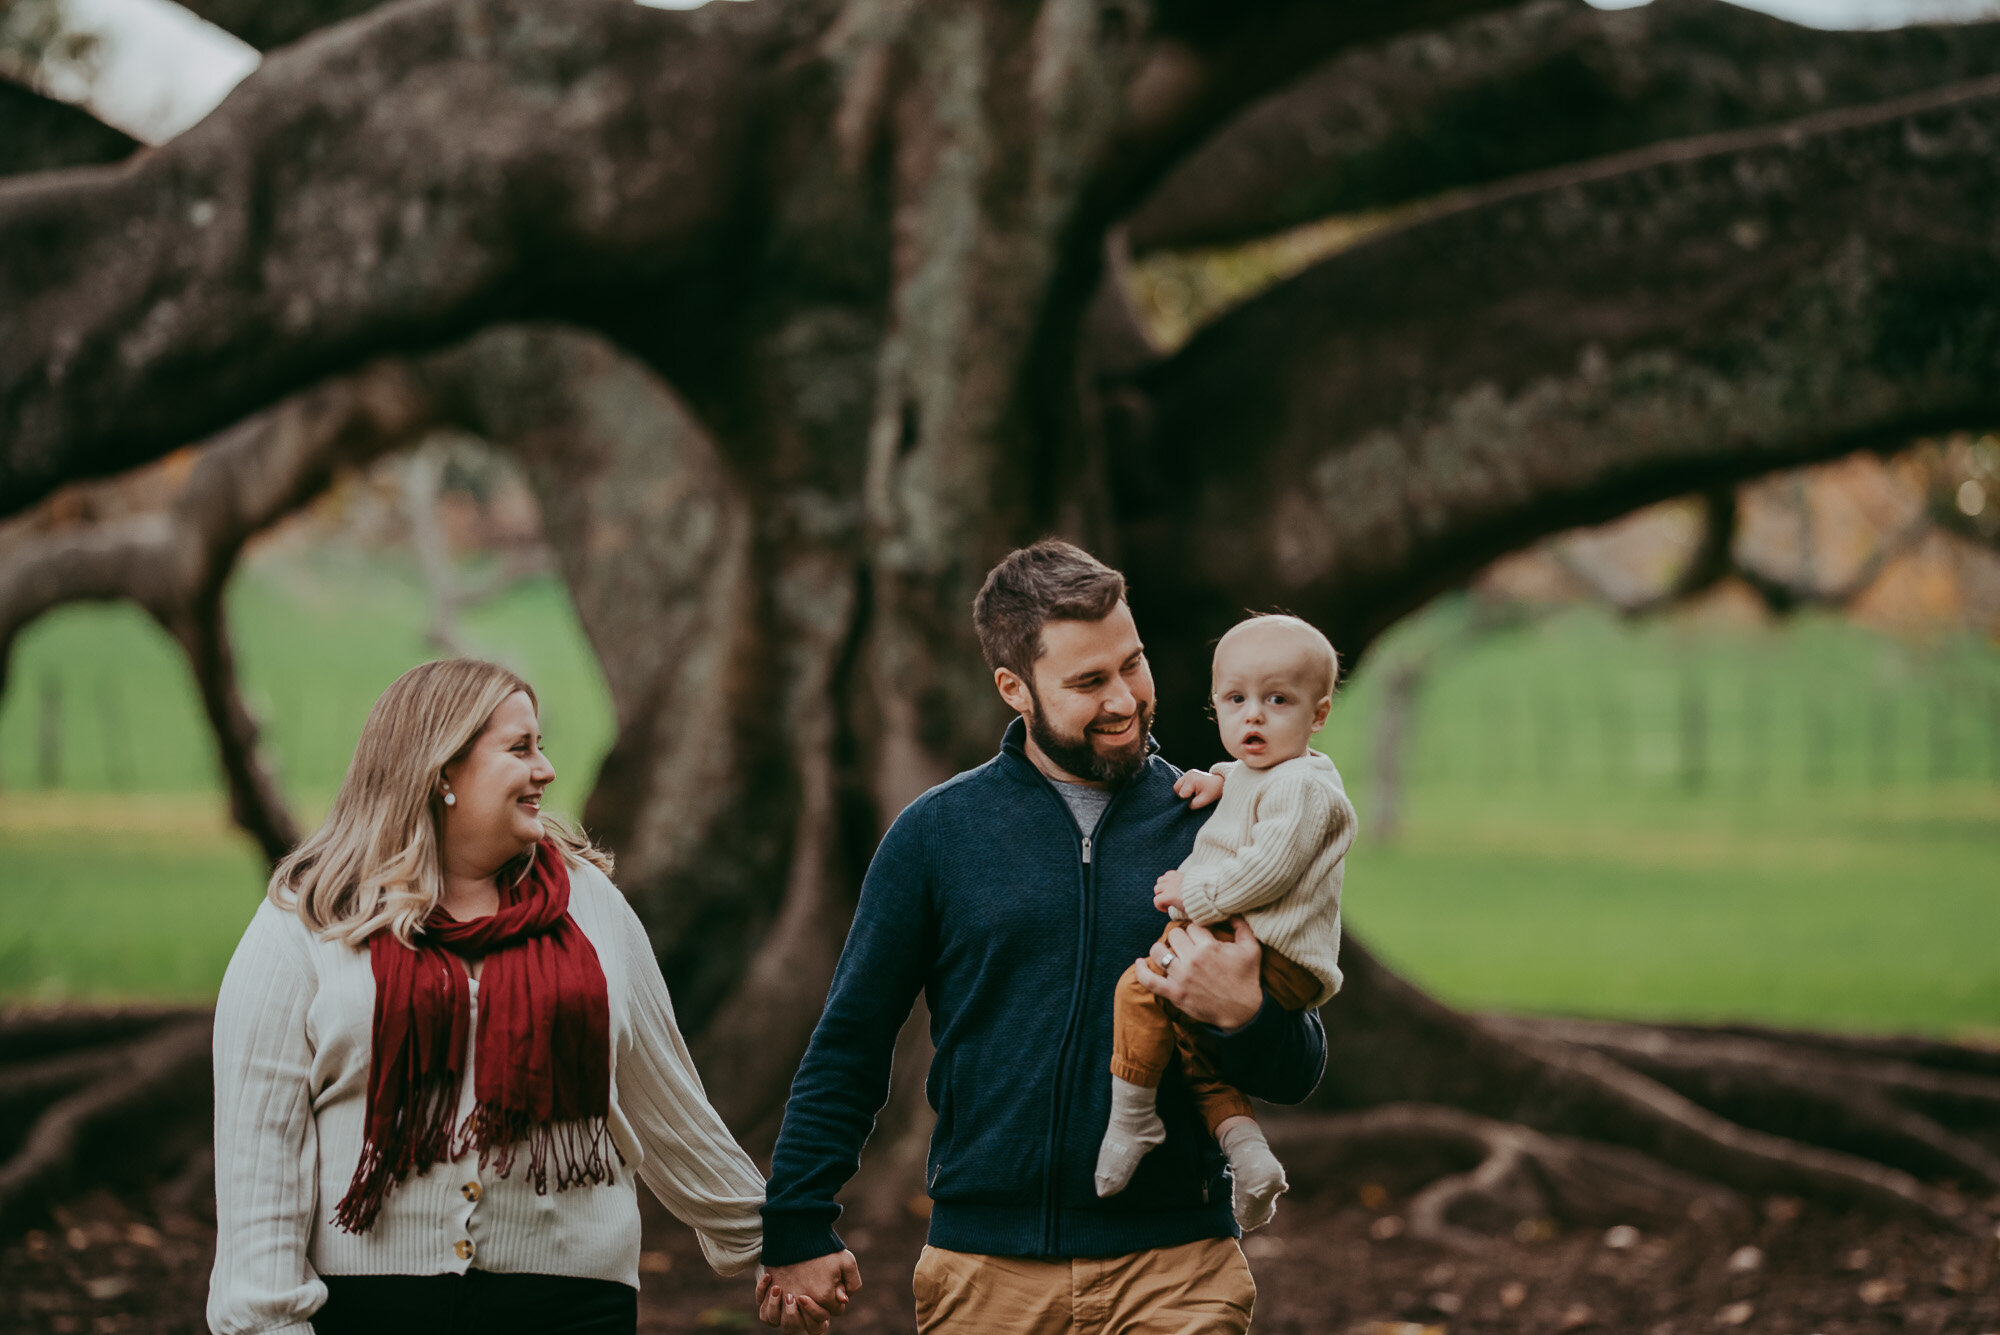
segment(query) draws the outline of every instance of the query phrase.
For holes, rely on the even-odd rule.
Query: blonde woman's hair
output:
[[[267,895],[278,907],[295,910],[308,927],[329,938],[357,945],[385,927],[409,945],[440,900],[444,805],[437,789],[444,768],[467,754],[500,703],[519,691],[539,706],[533,688],[515,673],[492,663],[462,658],[427,662],[403,674],[376,700],[362,728],[354,755],[325,823],[276,866]],[[569,859],[589,862],[610,873],[612,860],[576,829],[545,812],[543,826]],[[523,877],[532,862],[532,849],[501,869],[500,880]]]

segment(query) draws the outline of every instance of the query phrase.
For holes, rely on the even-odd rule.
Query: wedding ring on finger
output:
[[[1172,950],[1162,948],[1159,964],[1163,971],[1171,967],[1176,961],[1177,957]]]

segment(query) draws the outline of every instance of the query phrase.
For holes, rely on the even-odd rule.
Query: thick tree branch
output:
[[[202,125],[124,167],[0,182],[0,514],[16,511],[63,480],[109,472],[153,457],[386,348],[440,342],[501,310],[576,309],[645,299],[711,259],[736,199],[759,75],[759,30],[776,11],[764,5],[721,5],[671,14],[618,0],[406,1],[275,54]]]
[[[185,0],[185,7],[259,49],[266,51],[292,43],[315,31],[383,6],[388,0]]]
[[[1615,587],[1596,570],[1592,563],[1560,544],[1552,548],[1552,555],[1565,572],[1589,589],[1593,596],[1627,618],[1642,617],[1704,595],[1738,570],[1734,552],[1737,534],[1739,509],[1734,488],[1713,488],[1701,497],[1702,523],[1700,534],[1684,565],[1663,587],[1637,594]]]
[[[232,819],[258,842],[268,860],[274,863],[296,846],[302,834],[259,750],[260,725],[241,696],[223,607],[222,590],[218,587],[170,619],[165,625],[187,657],[217,748],[230,798]]]
[[[65,602],[128,598],[146,610],[183,648],[214,734],[236,821],[274,861],[297,843],[298,829],[257,747],[258,727],[239,691],[223,613],[223,592],[244,542],[322,492],[338,469],[362,464],[421,430],[424,409],[399,366],[384,364],[321,387],[236,427],[199,450],[190,468],[166,464],[133,478],[75,489],[0,529],[0,689],[4,689],[8,650],[19,631],[38,615]]]
[[[1868,104],[1981,76],[2000,62],[2000,24],[1908,28],[1882,32],[1830,32],[1804,28],[1716,0],[1663,0],[1638,8],[1602,11],[1568,0],[1536,1],[1380,46],[1344,52],[1243,113],[1180,163],[1129,219],[1134,250],[1230,243],[1335,214],[1381,208],[1657,142],[1783,121],[1836,107]]]
[[[1156,19],[1134,77],[1124,92],[1125,112],[1116,134],[1105,145],[1082,212],[1093,237],[1135,205],[1193,147],[1243,109],[1283,87],[1319,60],[1506,7],[1511,0],[1420,0],[1403,4],[1333,5],[1307,0],[1250,6],[1208,2],[1155,4]],[[1097,20],[1104,37],[1120,38],[1118,11],[1105,9]]]
[[[129,136],[96,120],[86,112],[52,100],[19,85],[0,79],[0,176],[25,174],[67,167],[111,163],[127,156],[138,146]]]
[[[1786,615],[1808,607],[1844,608],[1869,591],[1890,563],[1923,541],[1935,526],[1930,515],[1920,512],[1878,540],[1861,562],[1841,581],[1830,584],[1814,579],[1811,571],[1771,571],[1737,550],[1738,502],[1733,489],[1718,488],[1703,496],[1703,530],[1685,566],[1664,587],[1636,594],[1617,587],[1574,552],[1558,544],[1551,553],[1560,566],[1601,601],[1628,619],[1646,616],[1705,594],[1727,578],[1739,579],[1776,615]]]
[[[1645,503],[1865,447],[1893,448],[1925,430],[2000,413],[2000,244],[1989,223],[1999,200],[2000,82],[1991,79],[1888,106],[1836,113],[1786,127],[1667,146],[1496,188],[1445,213],[1339,255],[1219,320],[1141,384],[1151,395],[1120,464],[1129,485],[1123,534],[1173,608],[1151,624],[1180,623],[1194,643],[1221,632],[1247,596],[1314,616],[1352,653],[1395,619],[1496,556],[1552,531],[1604,520]],[[1186,534],[1240,534],[1229,542],[1186,542]]]
[[[1920,514],[1882,538],[1847,579],[1831,585],[1787,574],[1768,571],[1738,556],[1732,562],[1731,573],[1743,580],[1774,614],[1788,614],[1807,607],[1843,608],[1852,604],[1873,586],[1886,567],[1894,560],[1919,545],[1936,527],[1929,514]]]

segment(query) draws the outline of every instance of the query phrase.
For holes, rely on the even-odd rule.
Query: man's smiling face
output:
[[[1047,621],[1042,632],[1042,653],[1032,666],[1032,682],[1027,684],[1027,709],[1009,700],[1025,716],[1032,743],[1070,779],[1096,783],[1115,783],[1131,777],[1143,766],[1155,699],[1153,678],[1130,610],[1123,601],[1098,622],[1066,619]]]

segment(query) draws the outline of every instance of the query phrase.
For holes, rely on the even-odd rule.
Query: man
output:
[[[835,1231],[836,1201],[886,1096],[895,1040],[920,988],[928,998],[935,1051],[926,1092],[938,1115],[926,1172],[934,1212],[913,1283],[920,1332],[1049,1332],[1143,1327],[1202,1333],[1246,1331],[1255,1291],[1237,1243],[1221,1156],[1173,1072],[1159,1089],[1166,1142],[1146,1156],[1124,1191],[1100,1200],[1092,1176],[1108,1111],[1112,1000],[1118,978],[1138,954],[1151,953],[1166,975],[1139,971],[1160,994],[1214,1032],[1221,1076],[1252,1095],[1292,1103],[1309,1094],[1325,1061],[1324,1035],[1314,1012],[1284,1012],[1258,986],[1259,945],[1239,918],[1233,943],[1192,925],[1154,946],[1166,919],[1151,903],[1156,878],[1185,859],[1203,820],[1219,786],[1150,754],[1154,686],[1119,574],[1070,544],[1046,541],[1013,553],[990,573],[974,605],[975,624],[1002,698],[1018,714],[996,758],[927,792],[899,816],[875,852],[823,1014],[791,1090],[767,1194],[759,1313],[768,1324],[817,1335],[861,1282]]]

